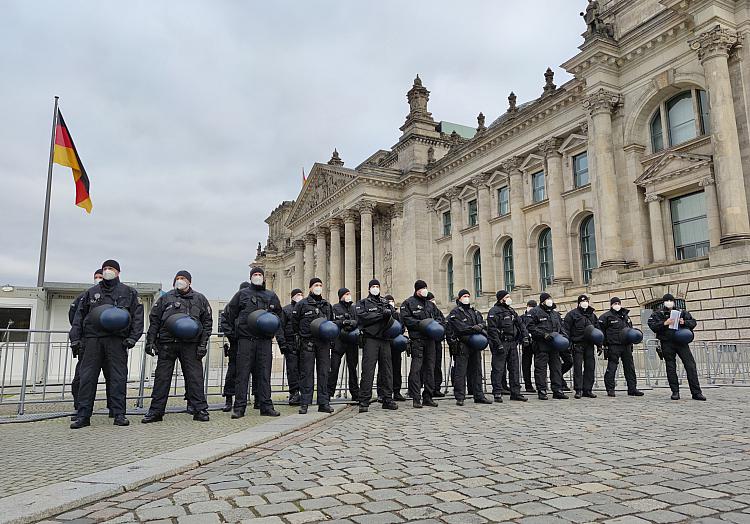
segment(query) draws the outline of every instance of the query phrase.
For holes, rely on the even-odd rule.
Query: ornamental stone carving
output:
[[[461,191],[461,189],[457,187],[454,187],[445,192],[445,198],[450,201],[454,200],[457,198]]]
[[[659,195],[654,193],[650,193],[645,195],[645,199],[643,200],[647,203],[654,202],[661,202],[664,198],[660,196]]]
[[[350,209],[349,210],[345,210],[341,215],[345,223],[356,223],[359,217],[357,211]]]
[[[341,190],[352,181],[352,178],[338,174],[327,172],[323,174],[317,173],[307,180],[303,196],[295,216],[297,218],[318,207],[330,197]]]
[[[702,178],[698,183],[699,186],[702,187],[710,186],[715,184],[715,180],[712,176],[709,176]]]
[[[618,93],[613,92],[600,88],[599,90],[586,96],[582,102],[583,108],[588,111],[592,115],[603,113],[612,113],[617,111],[622,105],[622,96]]]
[[[360,213],[361,214],[372,214],[376,206],[375,202],[368,200],[363,200],[358,202],[356,206]]]
[[[699,60],[704,61],[719,56],[724,57],[728,57],[729,53],[737,46],[741,46],[741,38],[732,30],[717,25],[712,29],[702,33],[695,38],[689,41],[690,48],[698,53]]]
[[[562,140],[556,137],[552,137],[542,142],[537,146],[545,158],[548,158],[552,156],[561,156],[558,150],[562,144]]]
[[[399,218],[403,217],[404,210],[404,206],[400,203],[396,203],[389,208],[389,212],[388,215],[391,219],[395,218]]]
[[[502,162],[501,166],[503,171],[509,174],[516,172],[520,172],[520,167],[523,161],[520,157],[512,157]]]

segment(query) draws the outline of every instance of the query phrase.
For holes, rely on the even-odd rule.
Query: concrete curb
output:
[[[137,488],[145,484],[175,475],[289,434],[324,421],[328,421],[350,410],[352,406],[345,406],[332,415],[315,412],[307,415],[289,415],[242,431],[131,463],[101,471],[0,499],[0,524],[24,524],[39,520]]]

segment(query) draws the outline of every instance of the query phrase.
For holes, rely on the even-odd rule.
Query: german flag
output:
[[[89,179],[83,166],[68,129],[61,113],[58,109],[55,133],[53,162],[60,165],[72,168],[76,191],[75,204],[90,213],[92,208],[92,204],[89,192]]]

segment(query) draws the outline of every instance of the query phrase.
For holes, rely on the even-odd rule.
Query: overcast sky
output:
[[[0,284],[35,285],[36,278],[54,94],[60,96],[60,106],[91,181],[92,215],[75,206],[71,169],[55,165],[46,281],[86,282],[105,258],[119,260],[124,281],[161,282],[168,288],[177,269],[192,271],[194,287],[212,298],[229,298],[246,275],[258,242],[266,240],[265,218],[279,202],[296,198],[301,185],[301,169],[328,160],[335,146],[348,167],[354,167],[379,148],[388,149],[398,138],[408,107],[405,95],[417,72],[431,93],[429,108],[435,118],[475,126],[477,112],[484,111],[488,124],[506,109],[508,93],[513,89],[522,103],[541,94],[546,66],[554,68],[558,86],[570,78],[558,65],[576,53],[585,26],[578,14],[586,0],[473,1],[408,0],[139,1],[130,2],[5,0],[0,25],[0,103],[3,119],[0,127],[2,192],[0,240]]]

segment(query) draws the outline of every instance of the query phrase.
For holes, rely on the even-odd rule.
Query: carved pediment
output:
[[[676,178],[685,176],[691,173],[710,168],[712,164],[712,157],[705,155],[668,151],[661,156],[653,160],[651,164],[635,181],[636,185],[643,187]]]
[[[560,154],[565,152],[577,149],[580,147],[587,147],[588,141],[587,137],[583,135],[577,134],[572,134],[565,140],[559,149]]]
[[[356,171],[340,167],[320,164],[315,164],[303,187],[287,220],[287,226],[294,223],[316,208],[321,207],[333,201],[335,196],[341,193],[357,179]]]
[[[469,184],[464,187],[458,196],[460,200],[464,200],[476,198],[477,194],[477,190],[473,185]]]
[[[495,170],[488,182],[489,187],[497,187],[508,184],[508,175],[500,170]]]
[[[434,209],[439,212],[450,210],[450,201],[447,199],[441,196],[435,204]]]
[[[525,159],[519,169],[522,171],[528,171],[537,168],[543,168],[544,164],[544,158],[538,155],[534,154],[529,154]]]

